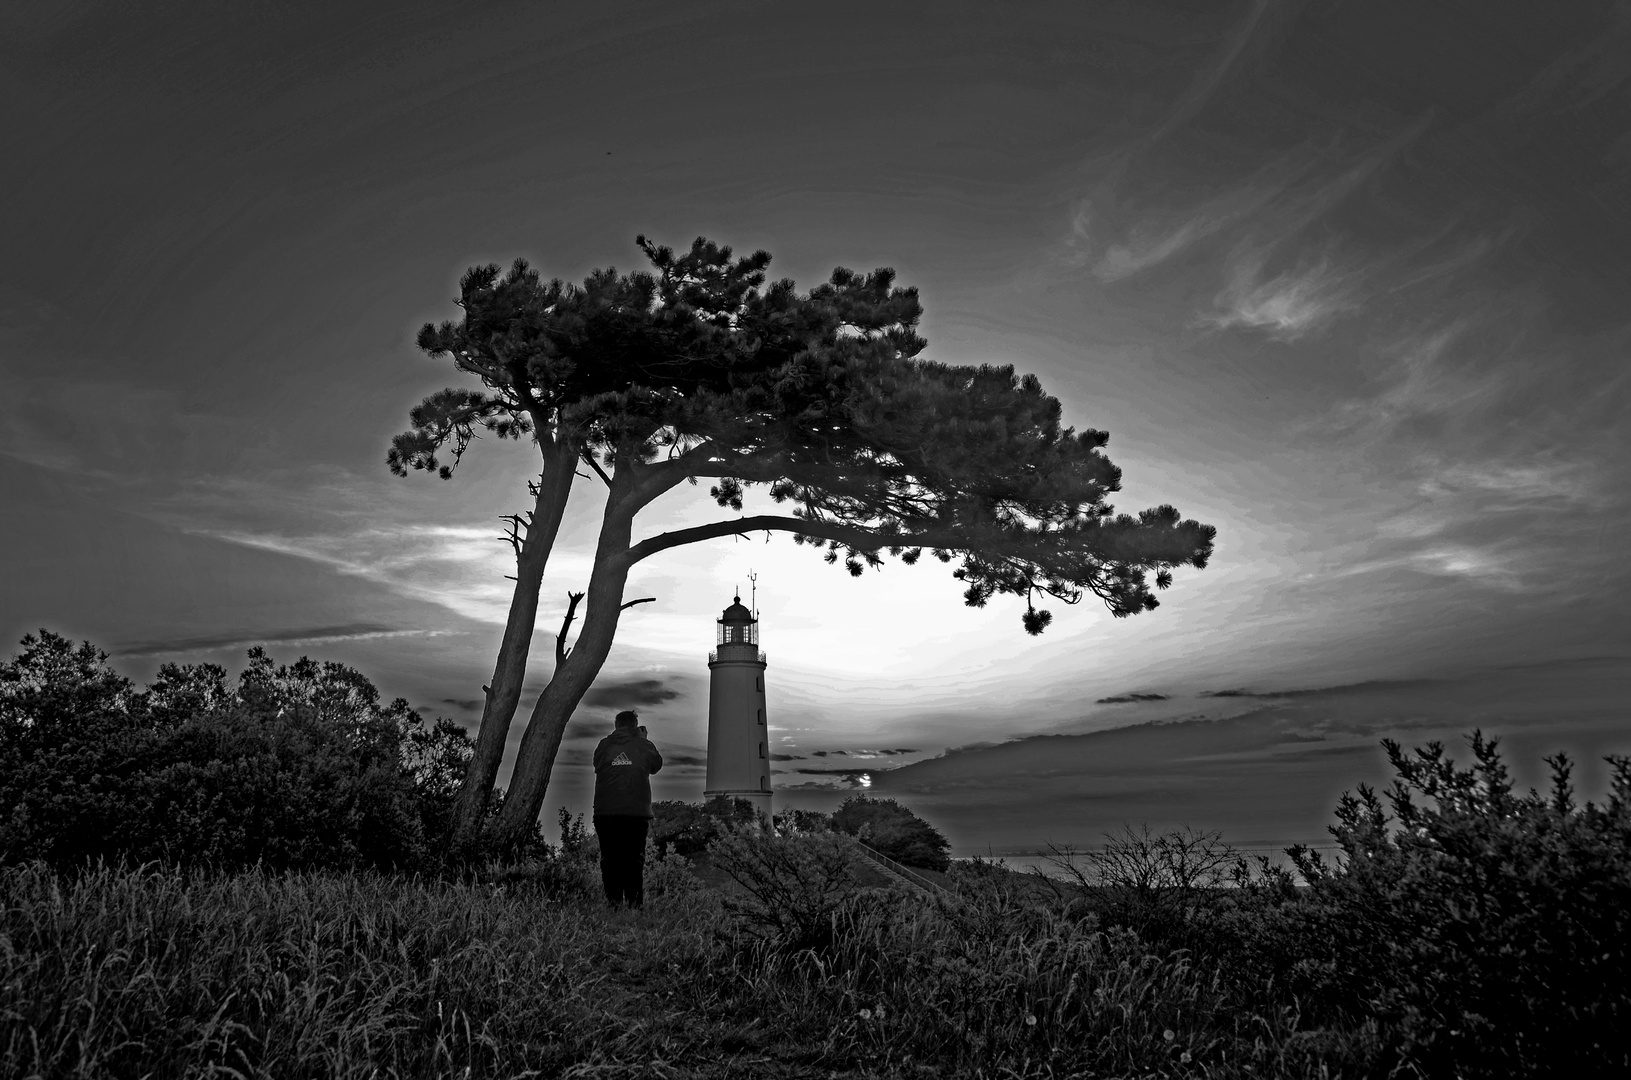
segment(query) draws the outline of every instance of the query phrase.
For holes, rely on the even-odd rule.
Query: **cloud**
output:
[[[1463,545],[1443,545],[1415,552],[1398,560],[1397,564],[1428,574],[1470,579],[1504,589],[1521,590],[1524,585],[1518,573],[1508,560],[1494,552]]]
[[[1462,417],[1489,407],[1525,374],[1517,365],[1484,366],[1481,370],[1448,362],[1452,346],[1472,331],[1473,319],[1463,318],[1400,338],[1389,350],[1395,358],[1384,373],[1381,389],[1371,395],[1346,399],[1318,418],[1294,425],[1294,433],[1335,435],[1375,443],[1393,440],[1398,428],[1423,416]]]
[[[1232,843],[1279,845],[1296,841],[1321,841],[1339,795],[1361,781],[1384,788],[1390,774],[1378,741],[1389,736],[1413,746],[1439,738],[1464,762],[1463,737],[1475,727],[1502,739],[1521,790],[1542,772],[1542,756],[1564,750],[1584,766],[1626,746],[1622,704],[1631,685],[1631,657],[1492,668],[1451,678],[1377,681],[1286,693],[1249,713],[1215,720],[1143,724],[1084,734],[1035,736],[973,751],[965,750],[873,775],[872,792],[900,799],[936,825],[966,854],[974,845],[1037,849],[1048,841],[1080,843],[1140,820],[1160,829],[1185,824],[1221,829]],[[1600,792],[1608,786],[1608,770],[1594,765],[1590,780],[1580,773],[1582,788]],[[1035,807],[1041,798],[1051,807],[1044,831],[1039,831]]]
[[[680,692],[665,685],[663,680],[652,678],[633,678],[607,682],[598,680],[584,698],[584,703],[592,707],[619,708],[659,705],[680,697]]]
[[[497,529],[410,523],[385,527],[367,527],[332,533],[292,536],[245,530],[189,529],[222,540],[309,559],[384,586],[401,595],[434,603],[473,620],[499,625],[505,624],[514,588],[504,576],[513,570],[513,559],[506,547],[497,543]],[[550,571],[551,577],[587,577],[592,558],[559,547],[551,552]]]
[[[1157,266],[1182,251],[1249,217],[1282,197],[1306,163],[1294,158],[1285,158],[1260,171],[1248,182],[1181,214],[1178,222],[1142,223],[1131,228],[1120,243],[1110,244],[1091,271],[1101,281],[1114,282]],[[1091,206],[1083,202],[1073,220],[1073,243],[1085,243],[1085,230],[1091,220]]]
[[[1238,258],[1230,271],[1230,283],[1214,298],[1215,311],[1202,316],[1202,321],[1224,329],[1233,328],[1261,329],[1280,340],[1293,340],[1320,327],[1345,310],[1355,307],[1343,277],[1332,270],[1330,261],[1323,259],[1312,265],[1264,278],[1265,257],[1259,253]]]
[[[1251,40],[1260,20],[1269,6],[1268,0],[1254,0],[1250,10],[1241,26],[1228,41],[1224,49],[1213,62],[1201,71],[1187,89],[1173,104],[1160,124],[1147,135],[1144,141],[1146,145],[1152,144],[1197,114],[1223,81]]]
[[[111,655],[123,657],[155,656],[219,650],[229,648],[279,644],[284,645],[316,644],[329,641],[415,636],[444,636],[457,631],[404,630],[373,623],[358,623],[345,625],[258,632],[242,631],[136,643],[112,649]]]
[[[805,755],[770,753],[770,760],[775,761],[781,761],[806,760]]]
[[[849,787],[869,787],[877,776],[881,775],[884,770],[859,768],[847,769],[832,769],[801,768],[790,771],[797,774],[816,776],[828,781],[834,781],[841,785]],[[833,786],[830,784],[821,786]]]
[[[1525,461],[1519,462],[1460,462],[1435,467],[1418,483],[1418,491],[1426,497],[1438,499],[1460,495],[1470,495],[1478,498],[1480,510],[1484,512],[1525,509],[1551,505],[1557,508],[1597,505],[1604,501],[1594,481],[1598,472],[1585,463],[1577,461]]]
[[[1100,704],[1114,704],[1150,701],[1168,700],[1168,695],[1156,693],[1138,693],[1134,692],[1097,699],[1095,703]]]
[[[1122,240],[1107,247],[1091,270],[1101,281],[1114,282],[1158,266],[1201,241],[1235,225],[1247,226],[1249,257],[1230,259],[1229,283],[1219,295],[1219,306],[1240,325],[1272,326],[1281,334],[1296,334],[1355,302],[1346,290],[1347,278],[1334,272],[1329,260],[1263,281],[1262,268],[1272,250],[1286,244],[1347,199],[1431,124],[1429,113],[1370,148],[1331,175],[1329,153],[1305,149],[1271,161],[1246,182],[1187,211],[1176,212],[1165,221],[1146,220],[1129,229]],[[1075,262],[1084,261],[1090,226],[1115,197],[1108,189],[1074,203],[1067,245],[1078,252]],[[1329,177],[1322,182],[1304,183],[1322,170]]]
[[[458,708],[469,710],[480,709],[483,703],[480,699],[469,698],[463,699],[445,698],[440,700],[440,704],[449,705]]]
[[[1104,281],[1116,281],[1162,263],[1197,240],[1214,233],[1232,221],[1233,215],[1193,217],[1176,228],[1155,236],[1136,231],[1123,243],[1110,246],[1093,269],[1094,275]]]

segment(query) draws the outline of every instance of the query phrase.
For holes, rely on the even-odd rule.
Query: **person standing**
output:
[[[643,905],[643,865],[646,842],[653,813],[649,777],[662,769],[662,758],[632,709],[616,714],[613,733],[599,742],[592,757],[596,776],[592,820],[599,841],[603,886],[608,902],[614,906],[625,903],[634,908]]]

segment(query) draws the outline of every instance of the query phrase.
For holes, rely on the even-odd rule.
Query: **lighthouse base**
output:
[[[760,790],[748,789],[735,790],[731,789],[704,790],[704,799],[722,797],[747,801],[754,809],[764,828],[772,827],[772,793]]]

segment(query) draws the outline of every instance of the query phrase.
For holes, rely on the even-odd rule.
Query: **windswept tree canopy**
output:
[[[1039,591],[1071,604],[1092,592],[1119,618],[1158,606],[1151,589],[1169,585],[1172,567],[1206,565],[1216,530],[1180,516],[1170,505],[1120,516],[1104,500],[1119,488],[1121,471],[1103,455],[1107,433],[1061,427],[1061,407],[1032,374],[1018,377],[1011,366],[953,366],[918,358],[926,343],[915,331],[922,311],[915,289],[895,287],[893,270],[834,271],[829,281],[802,295],[787,278],[765,285],[768,253],[743,257],[701,238],[681,255],[638,238],[653,271],[595,271],[580,286],[542,278],[523,260],[471,269],[461,281],[462,320],[422,328],[419,346],[480,379],[485,390],[447,389],[425,399],[388,453],[392,471],[432,470],[447,478],[480,428],[509,439],[539,433],[569,443],[594,469],[647,466],[664,487],[699,476],[718,478],[710,492],[720,506],[740,511],[745,488],[761,484],[797,518],[739,518],[739,529],[785,528],[858,575],[886,551],[911,564],[925,548],[955,569],[972,607],[1002,592],[1026,597],[1025,629],[1039,634],[1052,617],[1031,603]],[[686,530],[634,546],[635,557],[707,536]]]

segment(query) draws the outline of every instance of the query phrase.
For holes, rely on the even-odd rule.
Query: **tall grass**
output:
[[[1153,955],[1132,935],[1061,918],[968,870],[964,896],[932,902],[904,893],[870,889],[836,917],[835,933],[819,948],[797,948],[726,913],[716,890],[698,888],[681,867],[661,869],[644,912],[610,912],[597,902],[528,886],[520,876],[503,886],[369,875],[243,873],[210,879],[151,869],[95,869],[72,878],[33,864],[0,873],[0,1075],[118,1077],[898,1076],[957,1074],[992,1077],[1318,1075],[1296,1058],[1291,1018],[1243,1022],[1230,1014],[1217,981],[1182,959]]]
[[[1389,829],[1373,792],[1345,799],[1337,811],[1344,862],[1330,868],[1301,853],[1302,889],[1282,870],[1184,886],[1135,878],[1058,892],[988,864],[954,865],[946,895],[860,886],[844,839],[827,834],[732,833],[708,848],[710,888],[677,856],[648,864],[648,904],[642,912],[610,911],[597,898],[593,840],[581,835],[542,861],[486,871],[458,881],[363,872],[194,874],[174,869],[102,867],[68,874],[36,863],[0,869],[0,1077],[824,1077],[965,1076],[1030,1080],[1099,1077],[1460,1077],[1625,1075],[1631,1061],[1623,971],[1631,879],[1631,763],[1618,762],[1609,805],[1573,807],[1561,778],[1552,798],[1507,796],[1490,745],[1474,740],[1483,775],[1453,771],[1434,748],[1403,773],[1437,801],[1431,812],[1392,794],[1407,829]]]
[[[0,871],[0,1076],[90,1076],[399,1077],[554,1075],[586,1061],[654,1050],[680,1051],[705,1035],[650,1007],[678,982],[697,990],[687,1009],[708,1009],[706,970],[713,964],[712,920],[681,896],[643,919],[616,919],[583,904],[548,904],[527,891],[368,875],[246,873],[212,880],[150,870],[97,869],[71,880],[35,865]]]

